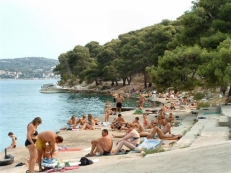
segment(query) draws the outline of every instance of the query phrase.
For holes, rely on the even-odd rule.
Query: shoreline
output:
[[[207,164],[211,166],[211,163],[200,162],[196,161],[209,155],[218,163],[219,156],[215,157],[213,151],[218,147],[225,147],[229,144],[230,147],[230,139],[224,138],[225,136],[230,135],[230,127],[216,127],[221,113],[211,114],[203,114],[209,110],[208,109],[200,110],[198,114],[192,114],[190,109],[180,112],[173,112],[174,116],[179,116],[181,125],[177,127],[172,127],[172,134],[184,133],[184,136],[179,141],[167,140],[163,140],[163,144],[162,146],[166,152],[161,153],[149,154],[145,157],[140,153],[129,153],[125,155],[105,156],[97,157],[90,157],[91,160],[99,161],[89,166],[79,167],[80,168],[68,172],[72,173],[77,172],[90,173],[94,168],[94,172],[126,172],[137,173],[145,170],[151,172],[158,168],[158,172],[163,172],[165,169],[159,166],[166,162],[174,167],[173,163],[180,166],[178,167],[167,171],[173,173],[177,168],[181,167],[182,161],[185,159],[197,159],[193,161],[198,163],[197,167],[200,167],[202,171],[203,167]],[[67,161],[73,161],[77,162],[88,153],[91,146],[91,140],[95,139],[101,136],[101,129],[109,129],[109,134],[112,138],[112,134],[119,135],[126,133],[123,130],[122,132],[116,131],[112,131],[109,126],[101,126],[94,130],[89,130],[83,131],[75,130],[71,131],[63,130],[59,132],[60,136],[64,137],[64,142],[57,147],[66,146],[70,148],[74,147],[77,148],[86,149],[85,150],[69,152],[59,152],[58,160],[61,162]],[[23,145],[8,151],[8,154],[12,154],[15,158],[14,164],[0,167],[0,172],[5,173],[25,173],[27,166],[15,167],[16,163],[25,162],[25,157],[28,157],[29,153],[27,149]],[[137,115],[141,120],[142,114],[134,114],[134,110],[130,111],[122,112],[122,116],[130,123]],[[196,123],[195,120],[199,115],[208,117],[205,119],[199,119]],[[149,114],[148,117],[149,121],[155,118],[154,114]],[[113,138],[114,146],[113,144],[113,149],[115,149],[115,144],[120,138]],[[104,119],[104,115],[103,115],[97,117],[102,123]],[[203,153],[209,152],[207,148],[212,148],[209,154],[203,157]],[[217,154],[221,153],[225,155],[225,153],[229,153],[223,149]],[[110,115],[110,121],[111,122],[116,115]],[[0,151],[0,158],[4,158],[4,153]],[[215,107],[212,107],[210,112],[214,112]],[[38,172],[38,167],[36,164],[35,172]],[[159,109],[160,107],[154,108],[145,108],[148,109]],[[176,159],[180,155],[183,159]],[[215,169],[214,168],[214,173],[220,172]],[[158,158],[165,159],[160,162]],[[229,109],[229,105],[223,108]],[[129,169],[133,165],[135,169]],[[187,170],[187,167],[181,169]],[[191,157],[187,154],[191,153]],[[134,163],[140,166],[135,166]],[[139,165],[140,162],[143,165]],[[153,167],[154,164],[157,167]],[[207,170],[203,171],[207,172]]]

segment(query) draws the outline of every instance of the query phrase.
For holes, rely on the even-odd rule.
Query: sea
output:
[[[109,95],[90,93],[40,93],[39,91],[42,85],[48,83],[57,83],[57,80],[50,79],[52,80],[0,80],[0,153],[5,148],[10,145],[12,140],[8,135],[9,132],[13,132],[18,139],[17,146],[23,146],[26,139],[27,125],[36,117],[41,117],[42,121],[42,124],[38,126],[38,132],[50,130],[56,132],[62,127],[64,127],[72,115],[75,115],[79,117],[86,115],[90,113],[95,117],[103,115],[103,109],[106,101],[109,100],[113,106],[113,97]],[[136,99],[132,98],[125,98],[123,105],[125,107],[136,107]],[[151,107],[151,104],[147,102],[145,107]]]

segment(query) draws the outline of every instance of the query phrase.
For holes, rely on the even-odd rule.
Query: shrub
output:
[[[193,99],[196,100],[200,100],[206,95],[203,93],[197,92],[199,93],[195,93]]]
[[[145,149],[143,153],[143,156],[146,156],[148,154],[152,154],[156,153],[165,152],[165,150],[161,147],[157,148],[153,149],[155,150],[151,150]]]
[[[197,108],[198,110],[203,107],[210,107],[210,103],[208,102],[198,102],[197,104]]]

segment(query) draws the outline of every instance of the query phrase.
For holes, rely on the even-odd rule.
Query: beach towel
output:
[[[76,151],[80,151],[84,149],[82,148],[69,148],[65,146],[64,147],[60,147],[58,148],[59,152],[67,152]]]

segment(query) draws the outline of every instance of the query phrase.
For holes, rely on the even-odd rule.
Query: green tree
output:
[[[196,45],[192,47],[183,46],[179,47],[172,51],[166,51],[163,57],[159,58],[159,61],[158,66],[148,69],[150,72],[152,81],[158,89],[162,91],[168,88],[169,87],[174,87],[175,89],[182,90],[193,90],[193,89],[198,83],[198,79],[196,74],[198,66],[198,65],[202,63],[201,55],[202,51],[200,47]]]

